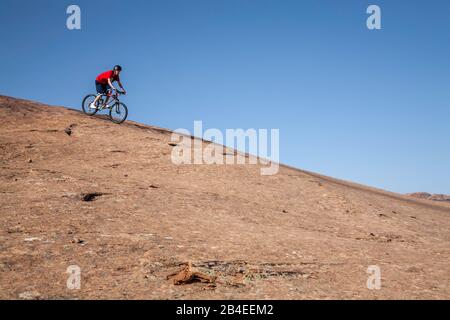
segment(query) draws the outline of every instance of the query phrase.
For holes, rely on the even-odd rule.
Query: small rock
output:
[[[85,243],[85,241],[83,239],[75,238],[72,240],[72,243],[84,245]]]
[[[96,198],[104,195],[103,193],[95,192],[96,193],[92,193],[82,194],[82,200],[86,202],[90,202],[96,200]]]
[[[25,238],[24,241],[27,242],[41,241],[43,239],[36,237],[31,237],[29,238]]]
[[[7,229],[7,233],[11,234],[12,233],[19,233],[23,232],[23,228],[20,226],[14,226],[16,227],[12,227]]]
[[[72,132],[72,129],[69,127],[68,127],[64,129],[64,131],[67,135],[71,136]]]
[[[410,272],[418,273],[423,271],[422,269],[414,266],[413,266],[411,267],[410,267],[405,271]]]

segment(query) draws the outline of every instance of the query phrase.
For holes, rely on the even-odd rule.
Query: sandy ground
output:
[[[99,117],[89,117],[73,110],[4,97],[0,97],[0,299],[338,299],[450,299],[450,205],[407,197],[283,166],[276,176],[261,176],[259,165],[174,165],[171,161],[170,131],[129,122],[118,126]],[[378,265],[381,271],[381,290],[368,290],[367,284],[369,265]],[[81,289],[69,290],[67,267],[77,265],[81,270]],[[71,125],[71,135],[64,133]]]

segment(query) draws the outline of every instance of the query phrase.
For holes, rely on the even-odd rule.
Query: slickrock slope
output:
[[[450,298],[450,204],[416,199],[283,166],[276,176],[260,176],[260,165],[174,165],[171,161],[170,131],[129,122],[119,126],[99,117],[88,117],[74,110],[0,96],[0,299],[86,299],[90,298],[185,299],[313,299],[332,298],[359,299]],[[381,269],[381,290],[369,290],[366,285],[369,265],[378,265]],[[81,290],[67,289],[67,268],[73,265],[81,267]]]

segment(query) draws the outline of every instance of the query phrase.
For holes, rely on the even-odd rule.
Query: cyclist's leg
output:
[[[92,103],[91,103],[90,107],[94,109],[98,108],[96,106],[96,105],[98,101],[102,95],[103,94],[98,93],[96,97]]]
[[[106,106],[108,106],[108,102],[110,98],[110,94],[109,94],[112,90],[112,88],[108,85],[110,84],[106,85],[105,84],[106,91],[105,89],[106,93],[106,98],[104,104]]]
[[[96,81],[95,83],[96,85],[97,96],[96,97],[92,104],[89,106],[92,108],[97,108],[97,103],[101,96],[106,93],[106,89],[105,91],[106,86]]]

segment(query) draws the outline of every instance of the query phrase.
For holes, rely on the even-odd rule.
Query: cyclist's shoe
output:
[[[91,103],[89,106],[89,108],[93,109],[97,109],[97,105],[96,107],[94,103]]]

